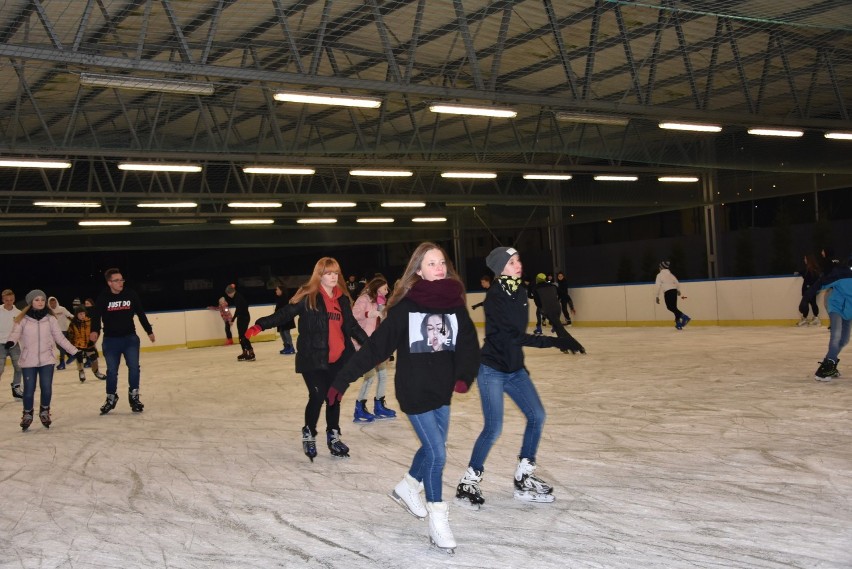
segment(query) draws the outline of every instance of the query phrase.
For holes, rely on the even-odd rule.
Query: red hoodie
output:
[[[329,354],[329,363],[335,363],[341,356],[345,348],[345,341],[342,328],[343,320],[342,312],[339,303],[337,299],[342,295],[342,291],[336,286],[333,290],[333,295],[331,298],[321,285],[319,289],[328,314],[328,324],[329,336],[328,340]]]

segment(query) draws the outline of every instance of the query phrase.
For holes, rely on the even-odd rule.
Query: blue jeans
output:
[[[526,417],[527,421],[519,456],[534,462],[544,425],[546,414],[536,390],[526,370],[522,368],[514,372],[506,373],[498,371],[485,365],[480,365],[477,378],[484,420],[484,426],[474,446],[469,465],[479,471],[484,471],[484,463],[490,450],[502,431],[504,415],[504,392],[514,401]]]
[[[32,410],[34,407],[34,396],[37,376],[38,378],[40,393],[40,405],[43,407],[49,407],[51,402],[52,394],[52,383],[54,372],[54,365],[51,364],[39,367],[22,368],[23,379],[24,383],[23,390],[23,406],[24,410]]]
[[[21,351],[20,345],[16,343],[12,348],[7,349],[4,344],[0,344],[0,376],[2,376],[5,366],[7,355],[11,360],[13,368],[13,376],[12,385],[21,385],[22,379],[22,374],[19,362]]]
[[[138,389],[140,384],[140,368],[139,364],[140,346],[140,339],[136,334],[120,337],[104,337],[102,346],[104,358],[107,366],[106,394],[113,394],[117,393],[118,371],[122,354],[128,369],[129,390]]]
[[[448,433],[450,410],[449,406],[443,406],[437,409],[419,414],[407,415],[417,435],[421,442],[421,446],[415,454],[409,473],[415,479],[423,482],[427,502],[442,502],[442,475],[446,459],[446,444]]]
[[[849,343],[850,337],[850,328],[852,328],[852,320],[844,320],[839,312],[830,312],[829,315],[831,329],[828,352],[826,358],[831,359],[836,362],[842,349]]]

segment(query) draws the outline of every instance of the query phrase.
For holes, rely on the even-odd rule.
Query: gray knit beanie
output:
[[[27,293],[25,300],[27,304],[31,306],[34,299],[38,297],[42,297],[47,299],[46,295],[43,290],[38,289],[34,289]]]
[[[511,257],[519,252],[515,249],[510,247],[497,247],[490,252],[486,259],[486,266],[498,277],[501,275],[503,270]]]

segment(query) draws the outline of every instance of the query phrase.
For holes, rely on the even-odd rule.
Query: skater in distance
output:
[[[825,302],[829,316],[830,326],[830,334],[828,351],[813,377],[818,381],[828,382],[841,375],[837,367],[839,363],[839,355],[843,348],[849,343],[852,326],[852,267],[852,255],[845,264],[837,263],[829,272],[821,277],[803,296],[799,310],[803,312],[807,309],[807,304],[814,299],[820,290],[830,291]]]
[[[675,326],[677,330],[682,330],[691,320],[691,318],[679,310],[677,304],[679,295],[683,299],[688,298],[681,295],[679,281],[670,270],[670,261],[662,261],[659,265],[659,272],[656,278],[656,303],[660,305],[660,292],[663,292],[666,308],[674,314]]]
[[[359,376],[396,351],[395,393],[401,409],[407,415],[421,444],[414,456],[409,470],[391,493],[391,497],[415,517],[429,519],[430,540],[438,548],[452,552],[457,545],[449,524],[449,508],[442,495],[442,476],[445,464],[451,400],[454,392],[467,392],[475,377],[479,359],[479,348],[476,330],[466,308],[464,287],[443,249],[434,243],[425,242],[419,245],[413,253],[388,302],[387,317],[358,352],[338,374],[328,394],[329,404],[339,403],[343,393]],[[440,315],[456,334],[453,348],[436,351],[416,352],[411,349],[412,339],[422,337],[421,322],[429,315]],[[420,491],[425,491],[425,505]]]

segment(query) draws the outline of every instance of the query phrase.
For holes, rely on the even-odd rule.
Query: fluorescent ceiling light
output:
[[[359,170],[350,170],[349,174],[353,176],[390,177],[409,177],[413,175],[413,172],[408,170]]]
[[[416,217],[412,218],[412,222],[422,223],[433,222],[443,222],[447,221],[447,217]]]
[[[354,202],[308,202],[306,207],[313,208],[320,208],[333,207],[342,208],[355,207],[357,204]]]
[[[39,160],[17,159],[0,159],[0,167],[36,168],[49,169],[66,169],[71,167],[71,163],[66,161],[53,161]]]
[[[282,207],[282,204],[279,202],[231,202],[226,205],[232,208],[277,208]]]
[[[243,172],[247,174],[261,174],[284,175],[312,175],[315,173],[315,169],[303,167],[276,167],[254,166],[243,167]]]
[[[147,203],[138,203],[136,207],[143,208],[192,208],[197,207],[198,204],[195,202],[151,202]]]
[[[657,178],[659,182],[684,183],[693,183],[699,181],[699,177],[691,176],[662,176]]]
[[[751,128],[746,132],[753,135],[773,136],[782,137],[799,137],[803,136],[803,130],[787,129],[757,128]]]
[[[273,224],[275,220],[269,219],[233,219],[228,223],[235,225],[266,225]]]
[[[690,131],[699,132],[712,132],[716,133],[721,132],[722,127],[718,125],[669,122],[662,122],[658,124],[659,128],[664,129]]]
[[[301,218],[297,219],[297,223],[302,224],[330,224],[337,223],[337,219],[333,218]]]
[[[158,79],[120,75],[113,75],[82,73],[79,81],[81,85],[89,87],[99,87],[146,91],[154,91],[168,93],[194,95],[213,95],[215,91],[215,86],[211,83],[178,80]]]
[[[825,133],[824,137],[828,139],[852,140],[852,132],[841,132],[829,132]]]
[[[571,180],[573,176],[566,174],[524,174],[522,179],[531,180]]]
[[[276,101],[312,104],[316,104],[353,107],[370,108],[377,108],[381,106],[381,100],[379,99],[364,97],[353,97],[342,95],[333,95],[313,94],[306,92],[277,92],[273,97]]]
[[[127,226],[131,225],[131,221],[127,220],[91,220],[87,221],[81,221],[77,224],[80,226]]]
[[[590,124],[614,126],[626,126],[629,122],[629,117],[578,112],[561,111],[556,113],[556,119],[560,121]]]
[[[482,107],[444,103],[434,103],[429,106],[429,110],[434,113],[457,114],[461,115],[482,116],[501,118],[516,118],[517,112],[511,109],[492,107]]]
[[[67,207],[72,208],[94,208],[101,207],[102,204],[98,202],[89,202],[57,201],[35,201],[32,205],[42,207],[56,207],[63,208]]]
[[[201,172],[202,167],[198,165],[188,164],[144,163],[118,163],[118,170],[129,171],[171,172],[175,172],[194,173]]]
[[[608,175],[598,175],[594,176],[594,180],[599,181],[637,181],[639,177],[635,176],[630,176]]]
[[[355,220],[359,223],[393,223],[395,218],[385,217],[373,217],[371,218],[358,218]]]
[[[380,207],[386,207],[390,208],[394,207],[403,208],[418,208],[427,206],[425,202],[382,202]]]
[[[492,172],[442,172],[441,175],[442,178],[449,178],[472,179],[493,179],[497,177],[497,174]]]

